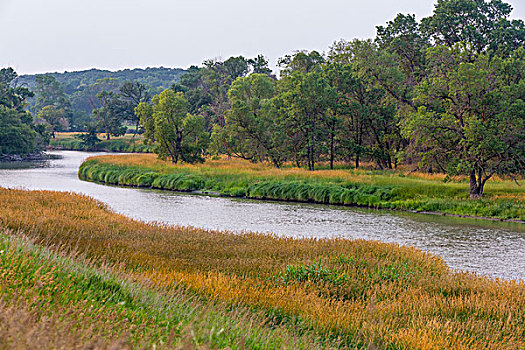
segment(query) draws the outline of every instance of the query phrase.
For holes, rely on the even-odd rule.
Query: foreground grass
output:
[[[296,168],[276,169],[263,164],[253,164],[247,161],[233,160],[211,160],[199,165],[176,165],[156,159],[152,154],[140,155],[104,156],[90,158],[80,167],[79,174],[81,179],[119,185],[146,187],[169,190],[190,191],[199,190],[216,192],[222,195],[253,198],[347,205],[358,205],[377,208],[446,213],[447,214],[520,220],[525,222],[525,189],[513,182],[507,180],[495,179],[487,184],[484,199],[477,201],[469,200],[468,180],[463,178],[454,178],[452,182],[443,183],[444,175],[429,175],[417,173],[408,175],[400,172],[386,172],[352,169],[308,171]]]
[[[145,224],[111,212],[102,204],[90,198],[66,193],[25,191],[0,189],[0,226],[32,237],[35,243],[58,252],[80,251],[94,263],[103,261],[140,281],[148,281],[150,289],[183,290],[215,303],[231,305],[232,309],[243,308],[265,313],[271,327],[281,325],[284,334],[292,333],[309,338],[314,338],[324,346],[336,343],[339,347],[368,348],[372,343],[376,348],[393,349],[518,349],[525,347],[525,286],[519,282],[488,279],[468,273],[454,273],[439,258],[412,248],[361,240],[327,240],[279,238],[248,233],[240,235],[182,227]],[[167,329],[161,327],[157,337],[167,337]],[[46,298],[56,289],[49,289],[41,297]],[[238,329],[250,329],[245,321]],[[264,347],[250,344],[250,348]],[[60,300],[70,300],[67,295]],[[99,300],[108,300],[106,295]]]
[[[88,260],[68,257],[32,244],[22,233],[3,229],[0,234],[0,349],[25,349],[34,348],[77,349],[164,348],[252,348],[265,349],[298,348],[308,349],[322,346],[312,337],[295,335],[281,327],[271,326],[271,322],[262,315],[243,308],[232,309],[212,303],[206,303],[181,291],[162,293],[146,285],[152,284],[143,278],[127,274],[113,266],[96,267]]]
[[[152,151],[151,147],[143,143],[143,139],[141,135],[137,135],[134,139],[132,134],[128,134],[118,137],[113,137],[109,140],[105,140],[105,134],[99,134],[98,137],[102,140],[94,147],[90,147],[86,145],[79,139],[75,136],[82,133],[75,133],[71,132],[69,133],[56,133],[56,138],[50,140],[50,147],[54,149],[84,151],[98,151],[115,152],[138,153],[147,153]]]

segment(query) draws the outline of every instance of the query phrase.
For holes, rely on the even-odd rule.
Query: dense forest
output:
[[[402,163],[417,164],[422,171],[467,175],[470,179],[471,198],[481,198],[486,181],[496,174],[504,176],[519,176],[525,174],[525,25],[523,20],[510,20],[511,6],[499,0],[439,0],[431,16],[418,21],[414,15],[401,14],[377,29],[376,38],[366,40],[336,41],[325,54],[314,51],[296,51],[279,59],[280,77],[274,76],[264,56],[249,59],[241,56],[220,60],[207,60],[201,66],[171,73],[170,88],[160,92],[164,86],[137,78],[92,77],[86,82],[73,73],[62,76],[44,75],[34,77],[34,84],[25,78],[35,94],[30,108],[38,125],[46,124],[48,132],[67,130],[89,130],[88,136],[104,131],[108,136],[120,135],[131,125],[140,126],[146,140],[162,158],[188,162],[202,161],[206,155],[222,154],[258,162],[269,162],[278,167],[290,162],[313,171],[321,161],[333,168],[338,161],[359,167],[364,161],[382,169],[391,169]]]

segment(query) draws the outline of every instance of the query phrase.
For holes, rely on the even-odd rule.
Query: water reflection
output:
[[[49,161],[43,168],[0,170],[0,186],[33,189],[44,189],[84,193],[104,202],[115,211],[137,219],[152,222],[165,222],[170,224],[187,225],[211,229],[229,230],[234,232],[253,231],[294,237],[341,238],[362,238],[413,246],[441,255],[449,265],[459,270],[469,270],[492,276],[525,279],[525,225],[478,220],[361,209],[344,207],[231,199],[192,195],[161,191],[112,187],[80,181],[77,175],[78,167],[86,157],[101,153],[85,153],[64,151],[52,153],[64,158]]]

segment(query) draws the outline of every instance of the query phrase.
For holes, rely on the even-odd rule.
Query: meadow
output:
[[[112,212],[103,204],[88,197],[67,193],[0,189],[0,291],[0,319],[10,322],[0,322],[0,343],[9,348],[24,348],[23,344],[39,336],[50,344],[71,338],[72,344],[101,344],[105,346],[157,347],[267,348],[452,349],[520,349],[525,347],[525,286],[523,282],[492,279],[465,272],[451,271],[439,257],[408,247],[363,240],[323,239],[291,239],[251,233],[238,234],[139,222]]]
[[[290,166],[278,169],[266,164],[257,164],[237,159],[208,159],[204,164],[175,164],[157,159],[153,154],[137,154],[135,155],[103,156],[90,158],[80,166],[79,175],[81,179],[109,184],[181,191],[202,191],[227,196],[260,199],[307,202],[340,205],[350,205],[376,208],[479,217],[507,220],[525,221],[525,190],[521,184],[508,179],[494,178],[487,183],[483,199],[475,201],[469,199],[469,186],[468,179],[461,177],[448,178],[442,174],[428,174],[398,170],[394,171],[342,168],[334,170],[318,170],[314,172]]]
[[[60,132],[55,133],[55,137],[50,140],[49,148],[63,150],[88,151],[102,151],[113,152],[136,153],[147,153],[152,151],[151,147],[143,143],[143,137],[140,135],[127,134],[117,137],[113,137],[109,140],[105,140],[105,134],[98,134],[97,136],[101,141],[97,143],[95,147],[91,147],[83,143],[77,136],[81,134],[80,132]]]

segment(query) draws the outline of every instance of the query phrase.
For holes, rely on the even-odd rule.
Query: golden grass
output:
[[[314,179],[335,179],[363,183],[399,183],[412,181],[417,182],[423,181],[443,185],[454,186],[460,183],[462,187],[468,188],[468,178],[464,176],[452,176],[447,179],[451,182],[446,184],[442,181],[447,178],[446,174],[438,173],[428,174],[428,173],[408,171],[404,169],[378,172],[367,169],[351,169],[317,170],[313,172],[304,169],[291,166],[278,169],[267,163],[254,163],[236,158],[207,159],[205,163],[199,164],[187,164],[183,163],[175,164],[169,161],[160,160],[155,154],[135,154],[131,155],[110,155],[96,156],[88,159],[95,159],[100,163],[105,163],[123,166],[134,166],[152,169],[165,173],[179,169],[188,169],[203,172],[211,172],[227,174],[232,173],[242,175],[264,176],[281,178],[288,177],[294,177]],[[488,182],[487,187],[490,193],[490,187],[499,184],[516,191],[520,193],[521,199],[525,199],[525,190],[521,184],[508,179],[495,176]]]
[[[349,344],[366,346],[371,342],[382,348],[515,349],[525,346],[525,285],[514,281],[493,280],[467,273],[452,273],[439,258],[409,247],[359,240],[328,240],[279,238],[248,233],[240,235],[182,227],[145,224],[111,212],[102,204],[88,197],[57,192],[30,192],[0,189],[0,222],[2,226],[26,231],[42,244],[62,250],[79,250],[94,258],[125,265],[128,272],[150,279],[159,286],[184,286],[208,298],[260,309],[280,319],[298,318],[302,327],[311,327],[323,337],[342,337]],[[318,271],[302,279],[288,272],[300,266]]]

